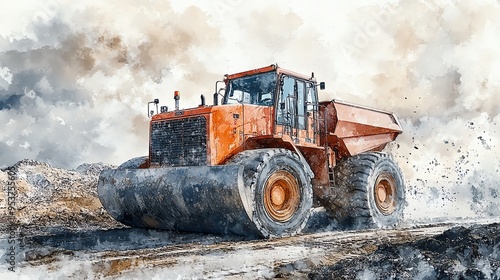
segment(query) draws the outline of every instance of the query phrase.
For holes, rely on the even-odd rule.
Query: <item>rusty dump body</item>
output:
[[[100,177],[98,188],[100,198],[104,206],[114,218],[128,225],[189,231],[222,233],[263,236],[278,236],[296,234],[304,224],[293,225],[296,229],[290,231],[285,227],[293,220],[293,215],[305,201],[295,203],[290,197],[312,195],[302,190],[304,185],[310,186],[314,197],[325,196],[324,190],[332,186],[331,173],[337,161],[368,151],[380,151],[403,131],[397,119],[392,113],[335,100],[318,102],[318,84],[314,78],[302,75],[272,65],[267,67],[225,76],[222,105],[202,105],[194,108],[164,112],[152,116],[150,127],[149,156],[135,168],[128,168],[104,171]],[[263,179],[264,190],[260,193],[257,184],[261,170],[280,165],[285,167]],[[276,224],[277,230],[266,228],[266,220]],[[266,187],[270,180],[275,180],[278,186]],[[263,200],[263,215],[256,200]],[[215,94],[214,104],[219,104],[219,95]],[[288,168],[287,164],[300,167]]]

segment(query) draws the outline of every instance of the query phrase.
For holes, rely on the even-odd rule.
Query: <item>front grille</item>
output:
[[[151,164],[155,165],[180,166],[198,166],[207,164],[207,137],[206,118],[202,116],[181,119],[153,122],[151,130]]]

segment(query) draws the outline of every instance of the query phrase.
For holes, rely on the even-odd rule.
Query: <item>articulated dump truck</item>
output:
[[[341,225],[353,229],[394,227],[401,221],[405,203],[404,182],[400,169],[390,156],[381,151],[403,131],[395,114],[336,100],[318,101],[318,89],[324,89],[325,83],[317,83],[314,74],[306,76],[272,65],[223,77],[223,81],[216,82],[213,105],[205,105],[205,98],[201,95],[201,106],[189,109],[179,109],[179,93],[175,92],[176,109],[170,111],[163,105],[158,113],[158,100],[154,101],[157,112],[151,110],[149,156],[131,159],[115,169],[102,171],[98,183],[98,194],[103,206],[115,220],[129,226],[195,232],[244,235],[264,238],[290,236],[301,232],[315,207],[324,207],[327,213]]]

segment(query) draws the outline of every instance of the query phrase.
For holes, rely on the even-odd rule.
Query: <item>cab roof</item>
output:
[[[314,77],[312,75],[308,76],[288,70],[281,68],[276,64],[272,64],[272,65],[260,68],[249,70],[246,71],[233,74],[227,74],[224,76],[224,80],[230,80],[238,78],[257,74],[262,73],[270,72],[274,71],[278,74],[284,74],[289,75],[306,80],[309,80],[314,81]]]

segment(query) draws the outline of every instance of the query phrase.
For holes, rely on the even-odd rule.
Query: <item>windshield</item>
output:
[[[274,105],[274,93],[276,89],[276,72],[268,72],[265,73],[248,76],[235,79],[228,82],[226,93],[224,100],[224,104],[231,104],[240,103],[270,106]]]

